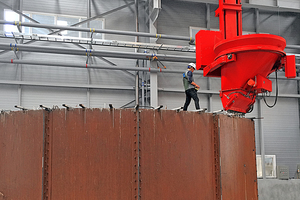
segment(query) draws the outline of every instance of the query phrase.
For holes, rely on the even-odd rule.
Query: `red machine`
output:
[[[236,112],[247,113],[255,102],[257,94],[268,91],[272,92],[272,82],[267,78],[271,73],[281,68],[285,67],[285,76],[288,78],[296,78],[295,56],[287,56],[284,51],[286,44],[285,39],[279,36],[268,34],[256,34],[242,35],[242,9],[241,0],[219,0],[219,8],[215,11],[216,17],[219,17],[220,31],[211,31],[201,30],[196,35],[196,61],[197,69],[202,69],[206,77],[221,77],[221,87],[220,96],[224,109]]]

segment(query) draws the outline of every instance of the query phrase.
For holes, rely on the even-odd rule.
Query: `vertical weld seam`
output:
[[[48,169],[50,171],[49,174],[49,178],[48,176],[49,181],[48,190],[49,195],[49,199],[53,199],[51,198],[52,194],[52,188],[51,190],[52,182],[52,163],[53,147],[53,113],[49,113],[49,125],[48,123],[49,129],[48,128],[49,132],[49,149],[50,147],[49,155],[50,153],[48,162],[50,163],[49,166],[50,170]]]
[[[221,195],[221,178],[220,153],[220,125],[219,127],[220,120],[218,116],[216,114],[214,117],[214,156],[215,174],[215,179],[216,195],[216,199],[220,199]]]
[[[50,115],[49,111],[44,111],[44,116],[43,114],[44,120],[43,124],[44,130],[43,129],[44,139],[44,146],[43,144],[44,151],[43,153],[44,157],[43,168],[44,166],[43,175],[43,180],[42,199],[50,199],[50,190],[49,188],[50,182],[49,178],[50,174],[49,170],[51,167],[52,166],[48,163],[52,163],[50,161],[49,155],[50,156],[52,150],[51,147],[51,142],[49,125],[50,123]],[[46,143],[50,142],[49,143],[49,144]],[[48,194],[48,198],[47,196]]]
[[[45,157],[44,159],[45,153],[45,111],[43,111],[43,148],[42,163],[42,183],[41,200],[43,200],[44,196],[44,175],[45,171],[44,169],[45,165],[44,161],[45,163]]]
[[[220,162],[222,162],[221,157],[221,146],[220,146],[221,144],[220,139],[221,141],[220,131],[221,127],[220,122],[221,124],[220,119],[220,118],[218,115],[217,125],[218,135],[217,139],[218,145],[218,149],[217,153],[219,160],[219,166],[218,164],[219,170],[219,178],[218,182],[219,180],[220,191],[220,195],[219,195],[222,200],[222,180],[221,167],[222,163]]]
[[[218,157],[219,157],[217,152],[218,150],[217,145],[218,147],[217,138],[217,132],[218,126],[216,124],[216,116],[214,119],[214,157],[215,161],[214,159],[215,167],[215,177],[216,193],[216,199],[220,198],[219,197],[219,193],[218,188],[219,190],[218,184],[218,180],[219,176],[218,171]]]
[[[50,167],[49,163],[49,159],[50,149],[49,150],[50,142],[49,127],[49,123],[50,117],[48,112],[47,119],[45,128],[46,132],[46,150],[45,161],[46,161],[45,165],[47,166],[46,169],[45,174],[46,172],[46,188],[45,192],[46,190],[45,197],[43,198],[48,199],[49,195],[49,167]]]
[[[140,122],[139,124],[140,118],[140,113],[138,109],[137,111],[137,138],[137,151],[138,149],[137,154],[137,165],[138,169],[137,167],[138,182],[137,186],[138,186],[137,190],[138,192],[137,199],[139,200],[140,198],[140,181],[141,183],[140,176],[140,126],[139,128]]]
[[[49,146],[47,143],[49,139],[48,131],[48,127],[49,113],[45,113],[48,111],[44,111],[45,115],[44,122],[44,153],[43,151],[44,157],[44,174],[43,187],[44,185],[43,192],[43,199],[47,199],[47,192],[49,184],[47,172],[48,172],[48,152],[47,154]]]

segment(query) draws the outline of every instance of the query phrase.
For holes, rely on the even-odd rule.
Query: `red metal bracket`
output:
[[[282,64],[284,65],[285,69],[285,76],[288,78],[295,78],[296,76],[296,66],[295,55],[289,55],[282,58]]]
[[[222,66],[227,63],[236,61],[236,55],[234,54],[229,54],[221,56],[218,58],[213,62],[209,65],[203,69],[203,72],[204,76],[216,77],[220,77],[221,75],[219,69],[217,72],[216,70],[220,68]]]
[[[216,56],[216,54],[214,52],[214,46],[220,41],[221,41],[222,36],[220,31],[216,31],[200,30],[196,35],[195,37],[196,41],[196,64],[197,70],[205,68],[205,67],[213,62]]]

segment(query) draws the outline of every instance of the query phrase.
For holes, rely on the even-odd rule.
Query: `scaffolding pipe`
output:
[[[41,24],[25,22],[15,21],[10,21],[0,20],[0,24],[4,24],[20,26],[33,27],[38,28],[53,29],[68,30],[72,31],[89,32],[99,33],[112,34],[123,35],[136,36],[145,37],[162,38],[166,39],[183,40],[192,42],[195,40],[191,37],[179,36],[160,34],[154,34],[142,32],[120,31],[118,30],[96,29],[94,28],[83,28],[79,27],[63,26],[55,25]]]
[[[33,45],[15,44],[10,44],[0,43],[0,48],[1,50],[24,51],[34,52],[45,53],[64,54],[75,55],[80,55],[85,56],[87,55],[92,56],[111,57],[118,58],[135,59],[148,60],[154,57],[155,56],[161,61],[186,62],[194,62],[196,61],[195,57],[183,56],[168,55],[162,54],[138,53],[128,52],[122,52],[106,51],[102,50],[84,49],[77,49],[67,48],[55,47],[37,46]]]

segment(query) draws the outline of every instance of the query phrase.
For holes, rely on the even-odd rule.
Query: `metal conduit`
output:
[[[155,56],[157,56],[160,61],[186,62],[196,62],[196,61],[195,57],[181,56],[170,55],[158,54],[142,53],[122,52],[118,52],[88,49],[75,49],[69,48],[53,47],[37,46],[33,45],[15,44],[10,44],[0,43],[0,49],[4,50],[21,51],[28,51],[32,52],[49,53],[61,54],[78,55],[86,56],[87,55],[92,56],[111,57],[120,58],[135,59],[148,60]]]
[[[190,37],[179,36],[160,34],[154,34],[142,32],[132,32],[128,31],[110,30],[105,29],[85,28],[77,27],[65,26],[53,25],[41,24],[25,22],[15,21],[10,21],[0,20],[0,24],[6,24],[20,26],[33,27],[37,28],[54,29],[69,30],[73,31],[88,32],[100,33],[113,34],[122,35],[137,36],[146,37],[161,38],[168,39],[183,40],[192,42],[195,40],[194,39]]]

